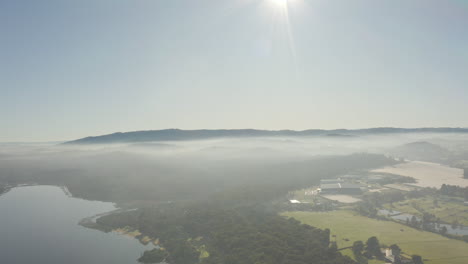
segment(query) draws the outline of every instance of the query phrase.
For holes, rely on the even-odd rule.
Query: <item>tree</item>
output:
[[[362,254],[363,249],[364,251],[364,243],[361,241],[355,241],[353,244],[352,249],[353,253],[357,256],[363,255]]]
[[[392,244],[390,247],[391,251],[392,249],[392,254],[395,256],[399,256],[401,252],[401,250],[397,244]]]
[[[336,242],[331,242],[329,247],[330,251],[331,251],[333,252],[338,250],[338,247]]]
[[[435,220],[435,216],[432,214],[425,212],[424,212],[421,223],[422,229],[427,230],[433,230],[435,229],[435,225],[433,223]]]
[[[441,194],[446,195],[448,194],[448,188],[446,184],[443,184],[441,187],[440,192]]]
[[[451,225],[452,229],[456,229],[458,226],[458,221],[456,220],[454,220]]]
[[[413,263],[416,264],[423,264],[422,257],[418,255],[413,255],[412,258]]]
[[[445,235],[447,232],[448,231],[446,226],[442,226],[442,228],[440,228],[439,232],[443,235]]]
[[[368,239],[366,243],[366,251],[377,258],[381,258],[382,256],[382,252],[381,252],[379,240],[374,236]]]
[[[323,239],[322,242],[323,240],[323,245],[328,246],[330,243],[330,229],[326,228],[324,231]]]
[[[419,227],[419,223],[416,217],[413,215],[411,218],[411,226],[414,227]]]

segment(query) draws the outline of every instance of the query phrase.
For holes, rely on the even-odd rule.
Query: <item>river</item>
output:
[[[146,250],[151,249],[151,246],[144,246],[136,239],[115,233],[106,233],[80,226],[78,222],[83,218],[117,209],[112,203],[83,200],[67,196],[61,188],[53,186],[28,186],[15,188],[0,196],[0,263],[17,264],[64,264],[135,264],[142,253]]]
[[[408,218],[409,220],[414,216],[411,214],[404,213],[397,211],[391,211],[384,209],[380,210],[379,209],[379,214],[393,219],[401,222],[405,223]],[[453,227],[449,224],[439,224],[438,227],[436,226],[437,230],[440,230],[444,226],[447,230],[447,234],[462,236],[464,235],[468,235],[468,227],[466,226],[460,225],[456,228],[451,228]],[[417,221],[421,221],[421,219],[420,218],[415,216]]]

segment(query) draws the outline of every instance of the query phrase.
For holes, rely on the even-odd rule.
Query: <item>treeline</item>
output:
[[[455,197],[460,197],[466,199],[464,200],[468,200],[468,187],[459,187],[461,186],[443,184],[440,189],[440,194]]]
[[[375,218],[383,220],[387,220],[386,216],[378,215],[379,208],[383,208],[383,204],[390,204],[410,199],[414,199],[429,196],[435,197],[434,200],[434,206],[439,206],[437,196],[440,195],[444,195],[454,197],[465,197],[465,201],[468,197],[466,197],[468,188],[464,187],[443,184],[440,189],[432,188],[425,188],[414,190],[408,192],[404,191],[395,190],[384,192],[379,192],[369,193],[364,195],[362,201],[358,203],[354,206],[354,210],[360,214],[371,218]],[[416,204],[412,205],[421,215],[420,220],[415,216],[408,218],[402,223],[408,226],[426,231],[440,234],[446,237],[463,241],[468,242],[468,235],[461,235],[463,236],[447,234],[448,228],[442,224],[450,224],[452,229],[463,228],[463,226],[456,220],[450,223],[444,223],[440,218],[433,214],[427,212]]]
[[[363,241],[356,241],[353,243],[352,250],[355,258],[359,264],[367,264],[369,260],[374,258],[383,261],[385,261],[386,256],[382,253],[382,247],[377,237],[373,236],[368,239],[365,244]],[[411,259],[408,259],[401,256],[402,251],[400,247],[396,244],[392,244],[389,248],[392,252],[392,263],[397,264],[409,263],[414,264],[423,264],[422,257],[418,255],[412,255]]]
[[[391,204],[397,202],[403,201],[409,199],[414,199],[423,197],[429,195],[438,195],[438,190],[434,188],[424,188],[416,190],[407,192],[407,191],[392,190],[383,192],[374,192],[363,195],[362,199],[363,201],[358,203],[354,208],[359,214],[373,218],[378,218],[378,209],[383,207],[384,204]]]
[[[441,219],[432,214],[423,211],[422,218],[418,220],[415,216],[406,219],[404,223],[408,226],[418,229],[431,232],[440,234],[446,237],[463,241],[468,242],[468,235],[461,235],[463,236],[447,234],[448,230]],[[452,229],[460,228],[464,228],[462,224],[455,220],[451,223],[449,223]]]
[[[5,185],[0,184],[0,195],[1,195],[9,190],[9,187]]]
[[[296,220],[283,218],[275,213],[262,210],[262,205],[242,204],[227,206],[222,197],[220,200],[181,206],[175,205],[166,205],[113,215],[108,215],[97,220],[98,224],[114,228],[129,226],[139,230],[146,235],[159,238],[168,255],[160,253],[155,250],[146,252],[140,260],[146,263],[150,263],[151,255],[155,255],[155,262],[160,260],[163,255],[166,261],[172,264],[304,264],[312,263],[321,264],[350,264],[355,262],[348,257],[341,255],[330,240],[330,231],[316,228],[302,224]],[[200,251],[202,247],[208,252],[208,256],[202,256]]]
[[[411,227],[428,231],[436,233],[440,233],[444,236],[447,232],[447,228],[444,226],[440,227],[441,221],[441,220],[434,215],[426,212],[424,212],[421,219],[419,220],[414,216],[410,217],[412,218],[407,218],[405,224]]]
[[[383,207],[384,204],[390,204],[410,199],[415,199],[427,196],[436,197],[440,195],[444,195],[454,197],[461,197],[468,201],[468,187],[463,187],[443,184],[440,189],[432,188],[423,188],[410,191],[404,191],[394,190],[382,192],[374,192],[363,195],[362,201],[355,206],[355,210],[362,215],[373,218],[377,218],[378,209]],[[416,205],[414,205],[415,209],[419,211],[423,217],[433,222],[441,222],[435,216],[427,213]],[[438,206],[438,200],[434,197],[434,206]]]

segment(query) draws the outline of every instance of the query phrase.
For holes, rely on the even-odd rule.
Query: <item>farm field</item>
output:
[[[434,215],[439,218],[443,221],[450,224],[454,221],[457,221],[461,224],[468,226],[468,206],[463,205],[463,199],[452,198],[446,197],[434,199],[433,197],[424,197],[422,198],[406,200],[401,202],[393,203],[392,206],[388,205],[385,208],[393,210],[411,214],[418,216],[422,216],[422,212],[426,212]],[[436,200],[436,204],[434,204],[434,200]]]
[[[463,187],[468,187],[468,179],[463,179],[463,170],[434,163],[417,161],[413,161],[411,162],[403,163],[393,166],[372,170],[375,173],[387,173],[411,177],[416,179],[418,183],[410,184],[419,187],[429,187],[440,188],[442,184],[455,185]]]
[[[348,195],[321,195],[325,198],[334,201],[336,201],[347,204],[355,203],[361,201],[361,199]]]
[[[439,235],[414,229],[391,221],[382,221],[369,218],[358,215],[350,211],[340,210],[341,211],[323,212],[285,212],[281,214],[286,217],[292,217],[306,224],[321,228],[329,228],[331,231],[331,235],[335,235],[338,248],[352,246],[353,241],[362,240],[364,243],[370,236],[376,236],[384,245],[398,244],[405,254],[411,255],[415,254],[420,255],[431,264],[464,264],[468,263],[468,243],[443,237]]]

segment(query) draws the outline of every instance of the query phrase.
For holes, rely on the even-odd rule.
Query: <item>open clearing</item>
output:
[[[422,187],[431,187],[440,188],[442,184],[457,185],[463,187],[468,187],[468,179],[463,179],[463,170],[434,163],[417,161],[410,161],[412,162],[403,163],[393,166],[372,170],[375,173],[387,173],[416,178],[417,183],[411,185]]]
[[[426,263],[437,264],[464,264],[468,263],[468,243],[461,241],[446,238],[442,236],[428,232],[420,231],[394,222],[377,220],[361,216],[349,211],[339,210],[341,211],[323,212],[285,212],[281,215],[288,217],[293,217],[303,223],[320,228],[329,228],[332,235],[336,235],[336,240],[339,248],[351,246],[354,241],[361,240],[364,242],[371,236],[375,236],[380,240],[381,244],[390,245],[395,243],[399,245],[402,249],[404,253],[410,255],[414,254],[421,255],[424,259],[431,260]]]
[[[322,195],[322,197],[323,197],[330,200],[337,201],[343,203],[355,203],[361,201],[361,199],[353,197],[354,196],[346,195]]]

